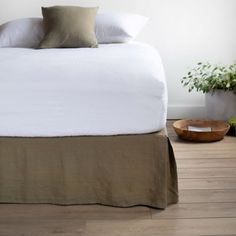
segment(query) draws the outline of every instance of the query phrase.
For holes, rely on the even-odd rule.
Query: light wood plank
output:
[[[236,217],[236,203],[193,203],[191,204],[178,204],[170,206],[165,210],[157,210],[153,209],[151,210],[153,219],[179,219],[183,218],[187,219],[202,218],[223,218]]]
[[[191,154],[188,152],[177,151],[175,150],[176,155],[175,155],[177,160],[182,159],[236,159],[236,157],[233,151],[229,153],[226,153],[222,151],[214,152],[209,152],[209,151],[204,153],[200,153],[197,151],[191,153]]]
[[[226,159],[179,159],[177,160],[177,164],[179,168],[227,168],[227,167],[231,168],[235,168],[236,166],[236,159],[228,159],[224,158]]]
[[[0,235],[3,236],[50,236],[54,235],[61,236],[83,236],[85,231],[86,223],[85,221],[73,220],[48,220],[47,218],[43,220],[42,219],[38,220],[33,219],[25,219],[17,218],[19,219],[9,221],[7,218],[5,221],[1,220],[0,223]]]
[[[179,202],[182,203],[221,203],[228,202],[228,203],[232,202],[236,202],[236,189],[227,189],[220,190],[198,189],[195,189],[191,190],[180,190],[179,193]]]
[[[86,229],[84,236],[147,236],[189,236],[212,235],[216,236],[223,235],[235,235],[236,229],[236,218],[216,218],[214,219],[167,219],[149,220],[127,221],[88,221]]]
[[[228,143],[224,144],[221,142],[220,142],[215,146],[211,144],[199,144],[199,146],[195,146],[191,144],[189,145],[184,144],[182,143],[181,145],[175,143],[175,149],[177,152],[188,153],[189,153],[190,148],[193,153],[197,151],[197,152],[202,153],[212,152],[212,154],[218,154],[213,152],[217,151],[215,150],[222,152],[230,154],[232,154],[232,151],[235,151],[235,147],[232,143]]]
[[[236,168],[205,168],[201,169],[197,168],[189,169],[183,168],[185,169],[179,168],[178,171],[178,176],[180,179],[183,178],[236,178]]]
[[[188,154],[189,154],[189,152],[190,148],[192,153],[198,152],[198,154],[205,154],[218,155],[220,151],[220,154],[229,154],[235,156],[233,152],[235,151],[235,147],[231,144],[229,145],[225,145],[225,146],[222,144],[221,148],[212,147],[198,148],[191,147],[187,146],[183,146],[180,148],[178,149],[175,145],[175,151],[179,153]]]
[[[0,204],[0,222],[7,219],[14,220],[19,218],[23,219],[40,220],[48,219],[49,220],[65,220],[73,219],[80,220],[98,220],[96,219],[105,220],[132,219],[151,219],[150,208],[146,207],[118,208],[95,205],[85,205],[63,206],[40,204],[42,205],[37,204],[31,205],[33,204]]]
[[[223,178],[215,179],[217,178],[212,179],[208,178],[210,179],[179,179],[179,188],[180,190],[189,189],[209,189],[207,190],[214,189],[236,189],[236,178]]]
[[[227,136],[224,140],[217,142],[208,143],[204,143],[186,142],[181,140],[175,141],[175,149],[178,151],[183,151],[187,152],[187,150],[192,149],[195,151],[197,150],[202,151],[211,150],[209,151],[218,150],[222,150],[226,147],[225,151],[227,152],[229,150],[234,150],[235,148],[232,144],[236,143],[235,142],[235,137],[229,137]]]

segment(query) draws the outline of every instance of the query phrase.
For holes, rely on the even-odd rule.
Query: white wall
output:
[[[40,6],[59,5],[74,5],[91,6],[98,5],[103,10],[115,10],[132,12],[149,16],[151,20],[139,37],[140,40],[150,43],[158,49],[163,59],[166,70],[169,92],[169,118],[176,118],[196,116],[204,116],[204,96],[201,94],[193,93],[189,94],[186,89],[181,87],[180,80],[189,68],[194,65],[199,61],[205,61],[225,63],[231,63],[236,61],[236,16],[235,12],[236,6],[236,0],[83,0],[21,0],[0,0],[0,23],[16,18],[32,16],[40,16]]]

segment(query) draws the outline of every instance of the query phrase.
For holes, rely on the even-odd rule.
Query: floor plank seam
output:
[[[223,189],[219,189],[213,188],[215,189],[201,188],[195,188],[191,189],[187,188],[188,189],[184,188],[179,188],[180,191],[193,190],[202,190],[200,191],[205,190],[216,190],[214,191],[223,190],[236,190],[236,188],[231,188]]]
[[[191,179],[194,180],[192,179],[202,180],[209,179],[207,180],[212,179],[232,179],[230,180],[235,179],[236,181],[236,177],[228,177],[220,176],[218,177],[202,177],[198,178],[192,177],[193,178],[189,177],[180,177],[178,178],[179,180],[184,179]]]
[[[187,203],[183,202],[179,202],[178,205],[193,205],[197,204],[195,205],[200,204],[198,205],[203,204],[226,204],[224,203],[229,204],[236,203],[236,201],[232,202],[229,202],[225,201],[223,202],[185,202]],[[235,216],[236,218],[236,215]]]
[[[206,168],[202,167],[201,169],[205,169],[203,170],[208,169],[229,169],[236,170],[236,167],[216,167]],[[178,170],[185,169],[187,168],[185,168],[179,167]],[[192,169],[194,168],[190,168],[188,169]]]
[[[190,219],[192,220],[207,219],[223,219],[221,218],[228,219],[236,219],[236,216],[229,217],[225,216],[224,217],[220,216],[218,217],[192,217],[194,218],[186,217],[177,217],[173,218],[169,217],[155,217],[151,219],[154,220],[186,220]]]
[[[180,162],[185,161],[193,161],[191,162],[196,161],[204,161],[202,160],[207,161],[212,161],[212,162],[217,160],[220,161],[224,161],[222,160],[226,161],[230,161],[234,162],[236,159],[236,158],[221,158],[223,157],[217,158],[212,159],[214,158],[201,158],[203,159],[195,158],[189,158],[183,157],[185,158],[180,158],[176,157],[176,161],[182,161]]]
[[[176,167],[179,169],[177,170],[181,170],[184,169],[182,170],[187,169],[206,169],[217,168],[221,169],[228,168],[236,168],[236,167],[194,167],[190,166],[192,167],[183,167],[185,168],[181,167],[182,168]],[[178,163],[177,164],[178,166]]]

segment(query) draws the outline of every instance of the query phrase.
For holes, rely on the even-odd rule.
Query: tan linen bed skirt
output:
[[[72,137],[42,138],[28,138],[0,137],[0,203],[46,203],[67,205],[76,204],[100,204],[121,207],[126,207],[138,205],[144,205],[157,208],[166,208],[167,205],[177,203],[178,199],[177,172],[175,159],[172,147],[164,129],[163,131],[156,133],[140,135]]]

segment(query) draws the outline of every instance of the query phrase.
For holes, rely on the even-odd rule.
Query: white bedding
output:
[[[154,132],[163,128],[166,122],[167,104],[167,90],[163,66],[157,51],[148,45],[139,43],[130,43],[126,44],[116,44],[102,45],[97,49],[52,49],[40,50],[16,48],[0,48],[0,136],[41,137],[99,135],[137,134]]]

